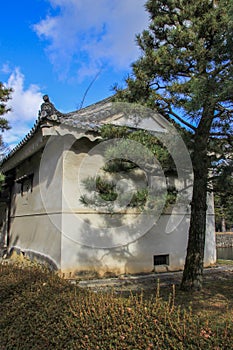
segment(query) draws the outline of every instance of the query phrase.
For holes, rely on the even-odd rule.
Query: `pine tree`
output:
[[[215,204],[215,222],[217,230],[222,232],[229,231],[233,229],[233,215],[232,217],[233,209],[233,146],[230,150],[228,147],[227,159],[221,160],[221,162],[215,169],[215,176],[212,182],[213,183]]]
[[[233,85],[233,6],[230,0],[148,0],[145,6],[150,16],[149,28],[137,36],[137,42],[141,50],[141,57],[132,65],[133,73],[126,79],[127,89],[122,90],[117,88],[117,98],[131,102],[139,102],[159,111],[160,113],[168,115],[184,125],[192,132],[193,138],[192,163],[194,172],[193,193],[191,205],[191,215],[187,253],[181,288],[185,290],[190,289],[200,289],[202,285],[206,223],[208,180],[211,157],[209,157],[211,140],[212,136],[225,142],[232,138],[231,131],[232,127],[233,99],[232,89]]]
[[[10,127],[7,119],[2,116],[11,110],[8,108],[7,107],[7,102],[10,98],[10,94],[12,91],[12,89],[6,88],[0,81],[0,129],[3,133],[6,130],[10,129]],[[2,139],[2,137],[0,134],[0,150],[3,150],[4,147]]]

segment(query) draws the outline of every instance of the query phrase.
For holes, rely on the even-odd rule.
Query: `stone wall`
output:
[[[233,247],[233,233],[217,233],[216,236],[216,247],[218,248],[229,247]]]

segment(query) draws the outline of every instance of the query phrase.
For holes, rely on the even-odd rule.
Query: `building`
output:
[[[192,170],[189,153],[175,129],[167,119],[158,114],[138,106],[121,103],[114,103],[110,98],[77,111],[65,114],[57,111],[46,94],[36,124],[18,146],[2,161],[1,170],[6,177],[2,192],[0,206],[1,240],[9,252],[15,251],[31,258],[46,262],[66,276],[100,275],[138,273],[156,271],[167,271],[182,270],[185,261],[190,215],[190,202],[192,191]],[[96,189],[85,188],[85,180],[103,173],[103,167],[106,162],[105,153],[111,148],[115,140],[101,142],[100,128],[104,125],[127,126],[132,130],[146,130],[156,135],[167,148],[173,159],[177,168],[176,175],[165,176],[159,164],[153,159],[149,161],[146,149],[136,143],[130,142],[127,152],[118,157],[128,158],[131,163],[141,162],[147,157],[147,164],[143,163],[130,174],[123,171],[116,175],[114,179],[118,193],[117,199],[109,202],[103,201],[97,205],[85,204],[85,196],[91,196],[96,195]],[[205,266],[212,265],[216,260],[213,198],[210,194],[208,201],[207,227],[205,253]],[[147,187],[157,193],[163,201],[156,208],[140,210],[129,205],[135,190]],[[164,206],[164,194],[169,187],[176,188],[177,194],[174,205]],[[106,161],[111,161],[111,156]]]

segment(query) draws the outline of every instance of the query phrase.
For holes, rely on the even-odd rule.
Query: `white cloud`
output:
[[[11,148],[15,146],[29,131],[36,120],[38,115],[38,111],[42,102],[42,94],[39,90],[39,87],[36,85],[31,85],[27,88],[24,87],[25,81],[24,75],[20,71],[17,67],[11,74],[8,80],[4,85],[13,89],[11,96],[12,97],[9,101],[7,106],[11,108],[11,111],[5,116],[9,121],[11,128],[10,130],[3,133],[3,141],[8,144]]]
[[[128,69],[130,65],[138,56],[138,50],[135,41],[135,35],[147,27],[148,23],[148,16],[143,6],[146,0],[99,0],[95,2],[92,0],[50,0],[50,4],[55,8],[60,9],[60,14],[53,16],[48,16],[33,27],[39,37],[48,41],[47,49],[51,61],[57,69],[65,75],[74,67],[80,76],[93,75],[93,71],[107,65],[113,69]]]
[[[5,74],[9,74],[11,71],[9,64],[10,63],[4,63],[1,68],[1,72],[3,72]]]

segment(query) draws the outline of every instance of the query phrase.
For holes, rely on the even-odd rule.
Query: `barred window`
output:
[[[154,255],[154,266],[163,265],[169,265],[169,255],[164,254],[162,255]]]

